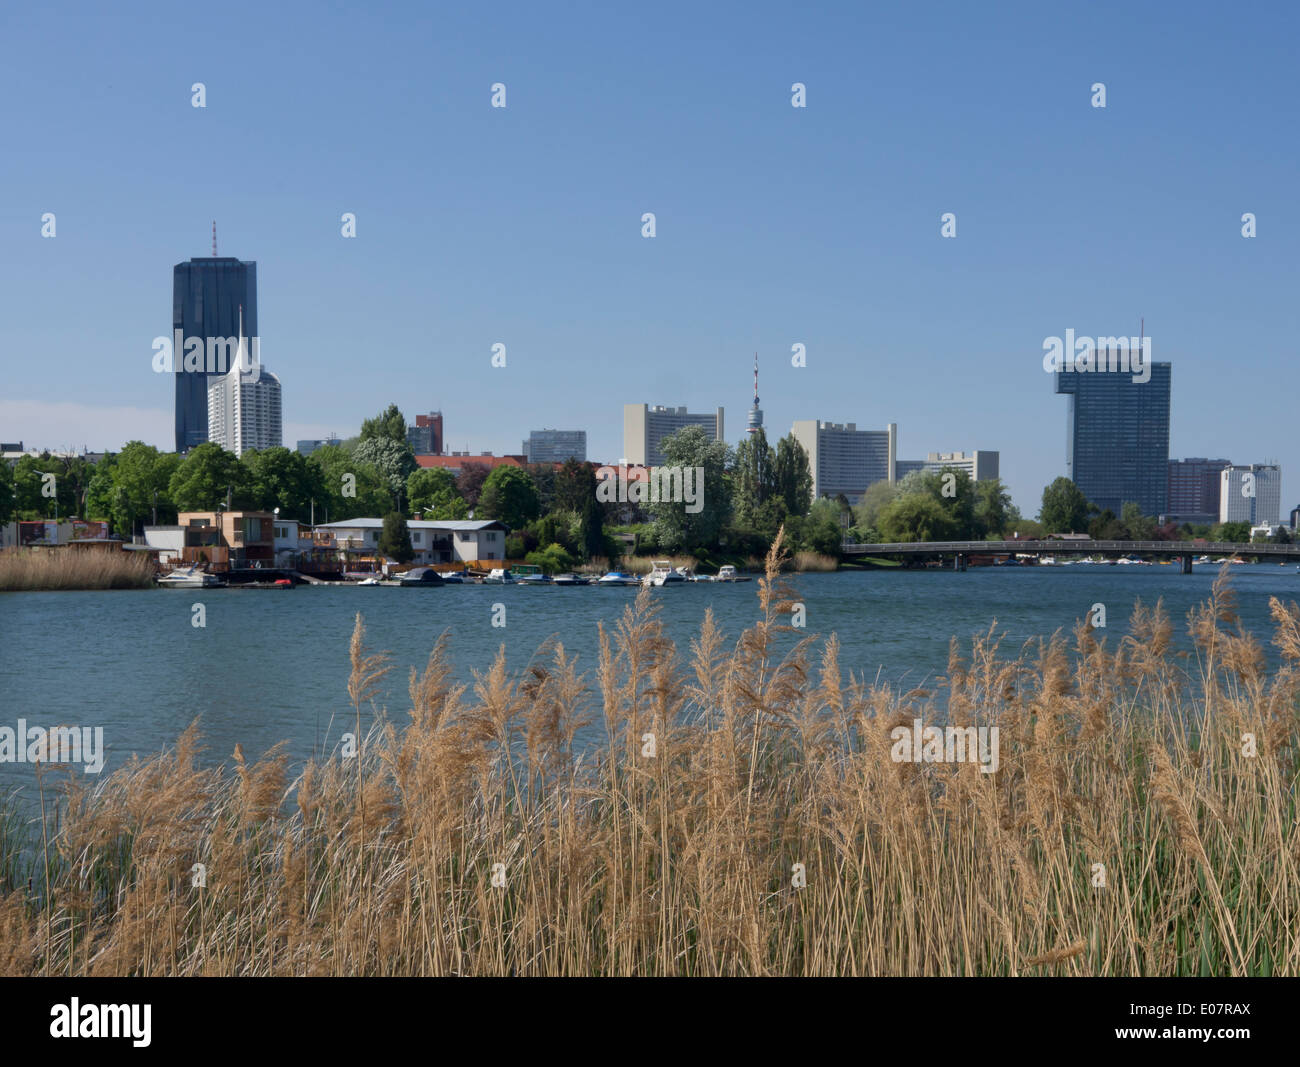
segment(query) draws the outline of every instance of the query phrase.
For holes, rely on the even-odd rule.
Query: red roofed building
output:
[[[526,466],[526,458],[521,455],[473,455],[463,453],[448,455],[416,455],[415,459],[420,468],[443,468],[454,476],[458,476],[462,468],[467,464],[479,464],[490,469],[503,465],[521,467]]]

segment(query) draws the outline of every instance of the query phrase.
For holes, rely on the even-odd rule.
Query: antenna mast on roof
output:
[[[213,258],[217,258],[218,254],[217,247],[217,237],[215,220],[213,220],[212,227],[212,254]]]

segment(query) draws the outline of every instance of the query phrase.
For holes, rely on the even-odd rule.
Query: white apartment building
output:
[[[245,339],[241,336],[237,355],[226,374],[211,377],[208,384],[208,440],[238,455],[247,450],[259,450],[282,445],[281,381],[257,362],[248,362],[246,355]]]
[[[791,432],[808,454],[815,499],[843,494],[854,505],[869,486],[878,482],[895,480],[897,425],[891,422],[884,431],[859,430],[854,423],[840,424],[818,420],[795,420]]]
[[[1249,522],[1252,526],[1261,525],[1277,526],[1280,522],[1281,504],[1281,483],[1280,468],[1276,463],[1226,466],[1220,473],[1220,522]]]
[[[660,466],[666,462],[660,447],[662,440],[686,426],[701,426],[713,440],[724,440],[724,409],[719,406],[714,414],[690,413],[685,406],[675,408],[642,404],[626,404],[624,408],[624,455],[621,460],[631,466]]]
[[[930,452],[922,465],[922,469],[929,472],[940,472],[947,468],[964,470],[972,481],[992,480],[999,477],[999,461],[1000,455],[998,451],[976,450],[969,453],[963,452]]]

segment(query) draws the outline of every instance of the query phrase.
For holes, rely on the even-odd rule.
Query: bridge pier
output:
[[[959,572],[966,572],[968,559],[966,553],[955,553],[953,563],[953,570]]]
[[[1181,574],[1193,574],[1193,558],[1191,554],[1186,554],[1181,557]]]

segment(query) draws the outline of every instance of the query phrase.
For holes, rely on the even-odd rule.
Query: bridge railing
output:
[[[1208,542],[1079,540],[1024,540],[1020,541],[966,541],[883,543],[850,543],[843,546],[843,551],[852,554],[1000,554],[1004,553],[1093,554],[1120,553],[1125,554],[1198,555],[1250,555],[1300,558],[1300,544]]]

